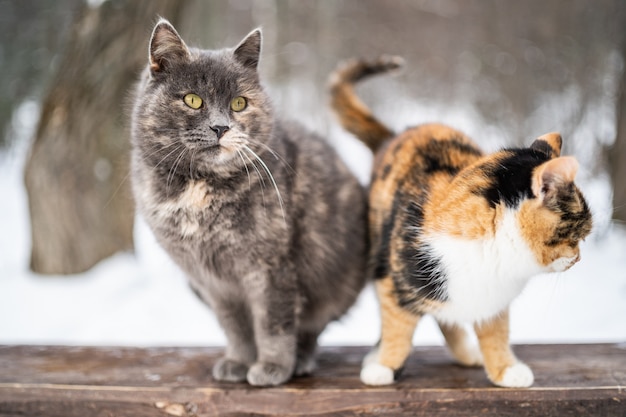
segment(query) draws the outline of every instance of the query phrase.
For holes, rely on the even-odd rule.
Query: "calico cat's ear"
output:
[[[237,60],[247,68],[253,69],[257,68],[260,56],[262,39],[261,30],[258,28],[249,33],[234,50],[234,55]]]
[[[552,158],[559,157],[560,155],[562,144],[562,140],[561,136],[558,132],[554,132],[543,135],[538,138],[531,144],[530,148],[545,153]]]
[[[150,42],[149,53],[150,70],[153,74],[165,71],[174,63],[184,61],[189,59],[189,51],[186,45],[173,26],[166,19],[161,19],[154,28]]]
[[[532,189],[535,196],[539,198],[544,199],[555,191],[559,185],[573,182],[577,173],[579,165],[576,159],[570,156],[565,156],[552,159],[539,166],[534,170],[532,182]]]

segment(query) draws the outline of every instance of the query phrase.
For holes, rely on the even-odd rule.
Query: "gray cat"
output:
[[[132,117],[132,183],[138,207],[160,243],[188,275],[193,288],[213,309],[228,339],[224,357],[213,366],[213,377],[221,381],[247,381],[254,386],[280,385],[292,376],[310,373],[315,365],[313,356],[318,336],[330,321],[339,317],[352,305],[364,285],[367,247],[365,191],[328,144],[296,124],[283,122],[275,116],[269,99],[260,84],[257,68],[261,46],[261,31],[252,31],[235,49],[205,50],[188,48],[171,24],[162,19],[154,28],[149,49],[149,64],[138,87]]]

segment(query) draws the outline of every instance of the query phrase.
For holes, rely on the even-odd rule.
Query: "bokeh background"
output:
[[[191,295],[182,274],[159,248],[140,218],[136,218],[128,182],[129,111],[133,83],[146,63],[149,34],[159,15],[171,21],[188,44],[212,49],[235,46],[252,28],[263,28],[261,75],[278,111],[286,118],[296,119],[334,144],[364,185],[368,182],[371,156],[368,150],[338,126],[328,107],[327,77],[340,61],[355,56],[373,58],[385,53],[404,56],[407,66],[400,75],[375,78],[359,87],[359,93],[381,119],[398,131],[423,122],[444,122],[464,131],[488,151],[507,146],[524,146],[545,132],[560,131],[564,139],[564,153],[576,156],[582,166],[577,179],[594,212],[594,232],[583,247],[582,261],[566,273],[537,277],[513,306],[512,338],[520,342],[626,341],[626,164],[626,3],[620,0],[527,0],[521,3],[492,0],[327,0],[317,1],[279,0],[178,1],[98,0],[0,0],[0,343],[45,343],[155,345],[224,344],[224,339],[211,312]],[[378,337],[377,305],[369,287],[349,315],[322,335],[323,344],[372,344]],[[415,343],[430,344],[443,340],[428,319],[415,335]]]

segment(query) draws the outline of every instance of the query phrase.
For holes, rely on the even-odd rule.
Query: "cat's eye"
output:
[[[203,100],[198,95],[191,93],[184,96],[184,101],[186,105],[193,109],[198,109],[202,106]]]
[[[239,112],[245,109],[247,105],[247,101],[244,97],[238,96],[233,99],[230,104],[231,109],[236,112]]]

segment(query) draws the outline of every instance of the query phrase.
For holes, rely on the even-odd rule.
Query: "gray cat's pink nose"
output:
[[[215,132],[218,139],[219,139],[223,136],[225,132],[229,130],[229,127],[227,126],[212,126],[209,128]]]

